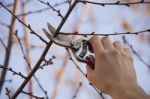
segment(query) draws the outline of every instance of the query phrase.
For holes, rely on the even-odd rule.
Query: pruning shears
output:
[[[80,62],[85,63],[89,66],[90,66],[91,69],[94,69],[95,61],[94,55],[92,55],[93,51],[93,50],[90,43],[84,38],[80,38],[76,40],[74,40],[70,37],[66,35],[63,35],[62,33],[58,35],[55,37],[53,36],[56,30],[50,23],[47,23],[47,25],[49,32],[45,29],[43,27],[43,30],[46,36],[54,43],[61,46],[71,49],[72,52],[76,60]],[[88,52],[92,53],[88,55],[87,54]]]

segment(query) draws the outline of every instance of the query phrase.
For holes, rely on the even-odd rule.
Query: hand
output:
[[[103,37],[102,39],[98,38],[100,37],[94,36],[90,39],[90,42],[93,48],[95,56],[95,70],[92,70],[88,65],[87,68],[87,76],[88,78],[91,82],[93,84],[99,89],[103,92],[109,94],[113,94],[114,90],[116,90],[123,87],[127,87],[126,88],[133,85],[137,85],[137,80],[132,58],[130,50],[128,48],[124,48],[120,41],[116,41],[112,43],[108,37]]]

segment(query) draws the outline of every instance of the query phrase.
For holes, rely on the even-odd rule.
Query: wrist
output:
[[[141,87],[137,84],[131,84],[127,85],[123,84],[125,85],[118,85],[114,87],[113,88],[110,92],[110,96],[111,95],[113,99],[149,99],[147,98],[148,96]]]

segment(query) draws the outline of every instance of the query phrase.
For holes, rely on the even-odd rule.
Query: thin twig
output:
[[[6,95],[7,95],[9,99],[11,99],[10,95],[10,91],[7,87],[6,89]]]
[[[79,89],[81,88],[82,84],[83,83],[79,82],[79,85],[75,92],[75,93],[72,98],[73,99],[75,99],[76,98],[78,93],[79,93]]]
[[[13,75],[17,75],[21,77],[22,78],[26,79],[27,77],[22,74],[21,72],[17,72],[15,71],[11,68],[7,68],[0,64],[0,68],[7,70],[13,73]]]
[[[27,65],[29,62],[29,65],[31,61],[30,54],[30,45],[29,36],[29,32],[27,28],[23,26],[24,39],[25,51],[26,56],[23,57],[26,57],[27,61],[28,59]],[[22,13],[25,13],[26,11],[25,0],[21,0],[21,3]],[[29,93],[33,93],[33,84],[31,79],[29,82],[28,89]],[[23,22],[26,24],[28,23],[27,20],[28,22],[27,17],[28,16],[23,16],[21,17]],[[26,68],[28,75],[30,72],[30,68],[29,70],[28,64]],[[29,99],[33,99],[33,97],[29,96]],[[21,46],[21,40],[18,40],[20,43]],[[19,39],[18,35],[17,36]],[[22,48],[23,50],[23,47]]]
[[[23,56],[27,64],[29,69],[30,69],[31,72],[32,70],[29,60],[27,58],[23,49],[23,46],[22,46],[20,38],[18,37],[17,30],[15,34],[15,35],[19,43]],[[47,91],[45,91],[45,90],[42,85],[41,85],[39,80],[38,79],[34,74],[33,76],[34,78],[40,88],[45,95],[46,97],[46,99],[48,99]]]
[[[7,48],[2,39],[0,37],[0,42],[5,49],[6,51],[7,49]]]
[[[14,94],[12,97],[12,99],[15,99],[21,92],[31,78],[34,74],[39,68],[39,67],[43,60],[48,51],[51,46],[53,42],[51,41],[49,41],[49,42],[46,46],[41,56],[34,67],[30,73],[27,77],[27,79],[23,81],[23,82],[18,89]],[[55,38],[59,33],[59,32],[68,18],[73,9],[77,3],[77,0],[75,0],[71,7],[70,6],[65,16],[62,20],[57,29],[54,35]]]
[[[10,11],[5,5],[2,5],[4,4],[0,2],[0,5],[4,8],[13,16],[22,24],[26,27],[32,32],[29,33],[36,35],[40,40],[46,44],[48,44],[48,42],[39,35],[33,30],[29,24],[27,25],[21,20],[12,12],[11,13],[11,9]]]
[[[17,15],[17,17],[30,15],[33,14],[41,13],[50,9],[49,7],[44,7],[46,8],[43,8],[39,10],[31,11]],[[55,7],[68,3],[67,2],[67,1],[62,1],[64,2],[57,3],[54,5],[52,6]]]
[[[104,99],[104,97],[101,91],[100,93],[99,90],[87,79],[87,75],[85,74],[84,73],[76,63],[72,58],[70,53],[68,49],[67,50],[68,54],[69,52],[70,59],[75,65],[77,68],[82,74],[90,83],[89,83],[96,91],[101,97],[103,99]]]
[[[35,98],[38,99],[45,99],[45,97],[41,97],[31,94],[33,93],[27,93],[29,92],[22,91],[22,93],[23,93],[30,96]]]
[[[149,68],[150,68],[150,64],[146,63],[143,59],[133,47],[131,44],[130,45],[128,41],[127,41],[125,36],[122,37],[124,43],[128,45],[126,46],[129,46],[133,53],[134,54],[135,54],[138,59],[145,65]]]
[[[48,60],[44,59],[43,61],[45,62],[38,68],[44,69],[42,68],[48,65],[52,65],[53,63],[53,59],[55,58],[51,57],[53,58],[49,58]]]
[[[12,82],[12,79],[9,79],[7,80],[4,81],[10,83]]]
[[[121,3],[123,2],[118,1],[114,3],[103,3],[90,1],[85,0],[87,1],[82,0],[78,0],[79,3],[83,3],[84,4],[89,3],[90,4],[99,5],[105,7],[103,6],[114,5],[118,5],[116,6],[121,5],[123,5],[129,7],[131,6],[129,5],[142,4],[150,4],[150,2],[143,1],[143,0],[135,2]]]
[[[5,27],[9,28],[11,27],[7,24],[1,21],[0,20],[0,25],[5,26]]]
[[[45,2],[41,0],[38,0],[39,2],[46,5],[50,8],[55,12],[56,12],[58,16],[60,16],[63,20],[64,16],[61,14],[60,10],[55,9],[49,2]]]

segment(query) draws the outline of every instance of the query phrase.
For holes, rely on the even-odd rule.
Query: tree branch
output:
[[[2,26],[6,26],[5,27],[9,28],[11,27],[7,24],[1,21],[0,22],[0,23]]]
[[[32,32],[29,33],[36,35],[40,40],[46,44],[47,44],[49,43],[45,40],[33,30],[29,24],[27,25],[22,21],[12,12],[10,11],[12,10],[10,10],[4,5],[0,2],[0,5],[4,8],[16,19],[22,24],[26,27]]]
[[[6,89],[6,95],[7,95],[9,99],[11,99],[10,95],[10,91],[7,87]]]
[[[17,75],[25,79],[28,78],[24,76],[21,72],[17,72],[15,71],[11,68],[4,67],[4,66],[0,64],[0,68],[5,69],[3,70],[7,70],[13,73],[13,75]]]
[[[48,44],[47,44],[45,49],[44,50],[44,51],[36,64],[33,69],[27,77],[27,79],[23,81],[23,82],[19,88],[14,94],[12,97],[12,99],[15,99],[21,92],[31,78],[38,69],[44,58],[47,53],[53,42],[51,41],[50,40]],[[71,7],[69,8],[65,16],[62,20],[55,33],[54,36],[55,38],[59,33],[59,32],[64,24],[68,18],[73,9],[77,3],[77,0],[75,0]]]
[[[5,49],[6,50],[7,50],[7,48],[2,39],[0,37],[0,42]],[[7,52],[8,51],[6,51],[6,52]]]
[[[29,92],[22,91],[22,93],[23,93],[30,96],[35,98],[36,99],[45,99],[45,97],[41,97],[33,95],[32,93],[27,93]]]
[[[114,3],[105,3],[95,2],[89,1],[85,0],[87,1],[82,0],[78,0],[79,3],[88,4],[86,3],[97,5],[103,6],[104,8],[104,6],[113,5],[123,5],[129,7],[131,6],[129,5],[142,4],[150,4],[150,2],[147,2],[143,0],[135,2],[123,3],[122,3],[119,1],[118,1]]]
[[[121,33],[117,32],[109,34],[95,34],[95,32],[89,33],[77,33],[79,32],[69,33],[61,32],[58,34],[69,35],[75,35],[88,36],[96,35],[101,36],[111,36],[115,35],[113,36],[118,35],[127,35],[131,34],[129,35],[133,34],[136,35],[148,32],[149,33],[150,33],[150,29],[145,29],[147,30],[143,30],[135,32],[123,32]]]
[[[145,65],[149,68],[150,68],[150,64],[146,63],[138,53],[139,52],[135,52],[137,51],[132,47],[134,46],[130,45],[128,41],[127,41],[125,36],[122,37],[124,43],[128,45],[126,46],[129,46],[133,53],[134,54],[135,54],[138,59]]]
[[[15,17],[12,17],[11,24],[9,30],[9,36],[7,46],[6,50],[7,49],[5,53],[7,53],[5,55],[4,64],[3,64],[5,68],[8,68],[10,57],[12,46],[12,38],[15,27],[16,19]],[[2,70],[1,74],[0,83],[0,93],[1,93],[3,85],[4,85],[5,78],[7,73],[7,70],[3,69],[5,70]],[[14,1],[13,12],[12,12],[15,16],[17,14],[18,6],[18,0],[16,0]],[[0,1],[0,6],[2,4]]]
[[[22,47],[21,41],[17,34],[17,33],[16,31],[15,35],[19,43],[21,50],[22,53],[25,60],[30,71],[32,71],[32,69],[30,63],[30,62],[26,56],[24,50],[23,49],[23,45]],[[46,99],[48,99],[47,91],[45,91],[45,90],[42,85],[41,85],[39,80],[38,79],[34,74],[33,76],[34,78],[40,88],[45,95],[46,97]],[[29,73],[30,73],[30,72],[29,71]]]
[[[41,0],[38,0],[39,2],[46,5],[50,8],[52,9],[52,11],[56,12],[58,16],[59,16],[63,19],[64,18],[60,11],[60,10],[55,9],[49,2],[45,2]]]
[[[82,84],[83,83],[79,82],[79,85],[75,92],[75,93],[72,98],[73,99],[75,99],[76,98],[78,93],[79,93],[80,87],[81,89]]]
[[[70,53],[68,49],[67,50],[68,54],[69,52],[70,59],[75,65],[77,68],[82,74],[90,83],[88,84],[90,85],[94,88],[96,92],[100,95],[102,99],[104,99],[104,97],[101,91],[100,93],[99,90],[87,79],[87,75],[85,74],[84,73],[76,63],[72,58]]]
[[[17,15],[17,17],[26,16],[28,15],[41,13],[50,9],[50,7],[46,7],[44,8],[43,8],[39,10],[31,11]],[[64,2],[57,3],[54,5],[52,6],[55,7],[56,7],[67,3],[67,1],[62,1]]]

